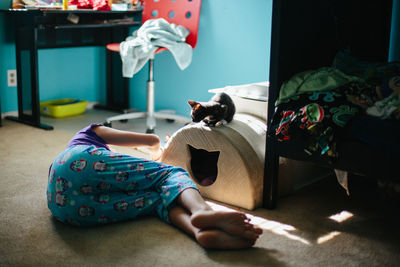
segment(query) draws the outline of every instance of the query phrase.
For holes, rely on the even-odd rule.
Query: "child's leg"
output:
[[[195,237],[199,244],[206,248],[225,249],[237,249],[251,247],[262,232],[261,228],[254,227],[249,221],[245,215],[239,212],[214,211],[206,204],[197,190],[188,188],[179,195],[176,201],[178,205],[172,208],[169,212],[169,217],[172,223],[189,234]]]
[[[168,215],[171,223],[185,232],[191,236],[195,237],[196,235],[200,230],[200,229],[192,225],[191,220],[191,216],[187,210],[182,207],[178,205],[177,205],[170,209],[170,210]]]
[[[198,190],[191,188],[186,188],[176,199],[176,203],[177,203],[187,210],[192,214],[198,211],[203,210],[212,210],[210,206],[206,203],[198,191]]]

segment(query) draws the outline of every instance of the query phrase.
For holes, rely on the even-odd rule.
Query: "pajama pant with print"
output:
[[[142,215],[158,214],[161,219],[169,223],[168,211],[172,206],[174,201],[182,191],[188,188],[198,189],[184,169],[152,161],[112,152],[104,148],[86,145],[76,145],[68,148],[57,157],[50,168],[49,175],[47,193],[48,206],[54,217],[63,222],[74,225],[89,226],[132,219]]]

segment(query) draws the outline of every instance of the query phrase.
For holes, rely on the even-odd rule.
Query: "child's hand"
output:
[[[152,159],[154,161],[160,161],[163,151],[164,151],[162,147],[158,147],[158,149],[154,149],[154,150],[152,149],[150,150]]]

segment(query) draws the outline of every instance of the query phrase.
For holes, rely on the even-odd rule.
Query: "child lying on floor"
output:
[[[162,151],[159,137],[153,134],[142,134],[108,128],[100,124],[92,124],[77,133],[70,141],[65,151],[58,155],[50,168],[47,192],[48,206],[54,217],[65,223],[81,226],[90,226],[132,219],[142,215],[156,214],[163,220],[176,226],[195,238],[202,247],[215,249],[237,249],[250,247],[254,245],[262,230],[252,224],[245,214],[237,212],[214,211],[205,203],[196,186],[184,169],[157,162],[161,157]],[[147,160],[112,152],[107,145],[114,145],[132,147],[148,147],[153,160]]]

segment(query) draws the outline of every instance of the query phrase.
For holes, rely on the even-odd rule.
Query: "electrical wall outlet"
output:
[[[17,77],[16,70],[14,69],[10,70],[7,70],[7,79],[8,87],[16,87],[17,85]]]

